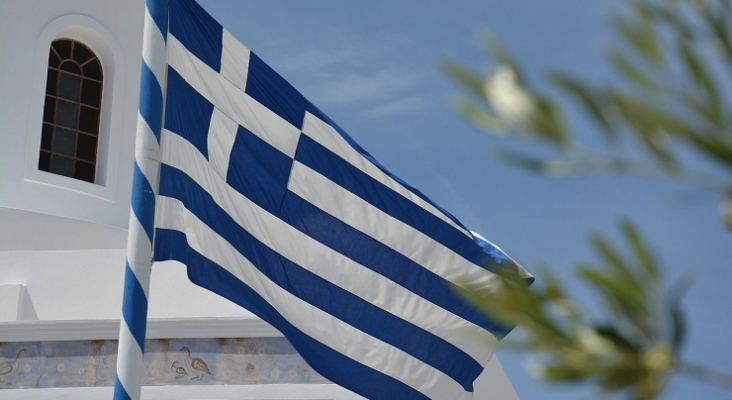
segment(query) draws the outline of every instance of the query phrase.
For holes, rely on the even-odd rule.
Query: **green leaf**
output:
[[[617,271],[622,272],[624,276],[632,278],[632,274],[629,273],[625,265],[625,262],[619,254],[617,250],[612,247],[612,245],[599,234],[593,234],[591,237],[591,242],[596,251],[601,255],[603,259],[609,263]]]
[[[611,23],[616,32],[622,37],[624,41],[637,51],[640,54],[654,63],[659,64],[663,63],[662,51],[655,28],[653,24],[641,9],[636,8],[636,15],[640,17],[640,20],[631,22],[621,17],[616,17],[611,19]]]
[[[681,307],[681,299],[693,282],[692,276],[687,273],[679,278],[669,290],[666,301],[668,309],[670,326],[670,342],[675,353],[678,353],[686,338],[686,319],[683,311]]]
[[[676,9],[671,2],[655,4],[650,10],[652,17],[669,25],[672,31],[678,35],[687,39],[692,39],[694,36],[694,31],[683,17],[679,15],[680,11]]]
[[[617,330],[615,326],[609,324],[596,327],[595,328],[598,334],[607,339],[611,341],[613,344],[621,349],[632,352],[636,352],[639,348]]]
[[[693,144],[700,150],[713,159],[715,159],[728,167],[732,167],[732,147],[726,138],[716,135],[708,135],[704,136],[694,133],[684,135],[685,139],[686,139]]]
[[[632,82],[652,91],[657,91],[663,88],[663,85],[658,82],[655,77],[646,73],[640,68],[634,64],[631,60],[616,49],[610,49],[608,56],[609,60],[613,67],[625,77]]]
[[[617,134],[610,118],[605,110],[607,106],[602,99],[602,95],[578,79],[560,72],[550,72],[549,77],[550,80],[564,90],[574,96],[577,101],[586,109],[602,129],[606,137],[611,140],[617,140]]]
[[[576,175],[589,171],[571,162],[562,160],[546,160],[521,153],[501,146],[497,151],[497,158],[506,163],[514,167],[524,169],[530,172],[555,177],[563,177]]]
[[[581,369],[576,366],[558,365],[543,365],[535,368],[535,373],[545,379],[554,381],[567,382],[579,381],[585,379],[590,375],[590,371]]]
[[[509,128],[503,120],[491,114],[485,109],[463,99],[456,99],[454,102],[454,107],[469,120],[487,133],[496,134],[496,135],[505,133]]]
[[[672,332],[671,341],[674,351],[676,352],[680,351],[686,337],[686,319],[683,311],[680,306],[680,302],[675,302],[671,307],[670,311],[671,311],[670,315],[672,327]]]
[[[688,92],[684,92],[679,95],[681,102],[690,110],[695,112],[715,125],[723,125],[727,122],[724,119],[724,115],[718,115],[716,110],[711,107],[706,100],[700,99],[698,95]],[[726,133],[723,128],[718,129],[714,131],[723,137]]]
[[[565,290],[562,284],[551,271],[546,265],[541,265],[537,272],[538,277],[544,288],[545,294],[549,299],[562,299],[566,298]]]
[[[539,119],[533,124],[540,137],[558,146],[564,146],[570,143],[571,139],[568,131],[565,126],[564,119],[558,104],[548,97],[540,96],[536,96],[536,102],[539,113]]]
[[[458,63],[451,60],[444,60],[441,64],[442,71],[444,71],[457,82],[470,92],[479,97],[484,99],[484,78],[482,75],[471,70]]]
[[[732,36],[730,30],[730,16],[729,8],[720,12],[713,10],[708,2],[697,2],[701,16],[709,29],[714,35],[720,46],[723,51],[722,55],[725,57],[727,62],[732,65]]]
[[[659,124],[666,115],[660,115],[658,110],[644,102],[625,94],[613,92],[612,96],[615,103],[623,116],[633,130],[632,131],[641,141],[646,147],[662,164],[666,168],[670,170],[676,168],[676,159],[672,153],[665,132]]]
[[[644,142],[660,160],[666,163],[671,167],[675,167],[675,159],[671,154],[667,144],[662,139],[661,132],[667,132],[685,140],[706,154],[732,168],[732,147],[725,138],[715,134],[709,135],[704,135],[698,132],[682,120],[670,113],[640,100],[624,94],[614,93],[615,101],[625,118],[634,128]]]
[[[484,42],[488,50],[496,60],[498,65],[503,65],[513,69],[520,84],[525,86],[526,82],[525,77],[512,53],[506,48],[497,36],[490,32],[486,32],[484,35]]]
[[[615,94],[616,101],[624,106],[629,116],[632,109],[632,115],[644,120],[645,122],[669,132],[679,134],[683,136],[696,135],[695,129],[681,119],[677,117],[672,113],[664,110],[640,99],[627,95]]]
[[[580,266],[578,269],[578,275],[591,283],[601,291],[610,302],[622,307],[624,313],[631,313],[630,317],[635,320],[635,314],[641,313],[645,313],[646,306],[643,300],[643,294],[633,287],[635,285],[629,285],[626,279],[621,278],[617,275],[613,275],[588,266]]]
[[[718,85],[716,81],[712,76],[709,69],[705,64],[703,60],[691,46],[688,40],[681,38],[678,41],[679,52],[682,56],[682,59],[685,63],[686,68],[693,78],[695,83],[704,91],[708,100],[708,106],[710,110],[710,115],[714,117],[714,122],[721,123],[723,119],[722,103],[717,89]]]
[[[624,363],[610,367],[605,369],[603,376],[600,380],[601,387],[606,390],[616,390],[635,386],[643,376],[642,369],[637,366],[631,359],[626,359]]]
[[[648,275],[653,281],[657,281],[659,277],[659,270],[656,260],[638,231],[632,223],[629,220],[625,219],[621,221],[621,228],[633,250],[636,257],[640,264]]]

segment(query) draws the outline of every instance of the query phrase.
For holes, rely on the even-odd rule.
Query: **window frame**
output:
[[[33,66],[33,82],[31,98],[31,111],[28,115],[28,128],[23,177],[28,183],[38,183],[50,188],[74,192],[111,202],[117,201],[117,188],[121,184],[119,168],[120,160],[119,147],[126,141],[122,136],[122,126],[126,125],[123,120],[125,109],[126,78],[125,55],[119,43],[109,30],[97,21],[89,16],[77,14],[69,14],[57,18],[46,25],[38,38]],[[52,42],[59,39],[70,39],[84,44],[97,56],[104,72],[104,80],[97,150],[96,170],[94,183],[84,181],[44,171],[38,169],[47,78],[49,50]]]
[[[44,171],[74,178],[92,183],[96,181],[95,177],[98,151],[104,81],[104,72],[99,58],[90,48],[80,41],[64,38],[53,40],[49,48],[48,75],[46,88],[38,169]],[[65,114],[62,109],[69,109]]]

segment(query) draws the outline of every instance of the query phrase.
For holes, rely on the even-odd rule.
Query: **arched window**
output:
[[[94,183],[95,178],[102,95],[103,73],[99,59],[86,45],[73,40],[61,39],[53,42],[50,48],[43,122],[38,169]]]

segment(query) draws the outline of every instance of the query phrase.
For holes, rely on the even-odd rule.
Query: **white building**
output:
[[[111,398],[115,375],[116,341],[119,330],[138,97],[144,2],[140,0],[2,0],[0,8],[0,399],[79,398]],[[247,311],[188,282],[183,265],[170,262],[153,265],[142,398],[347,399],[359,397],[324,380],[304,363],[280,334]],[[479,380],[476,398],[508,399],[517,397],[496,359]],[[190,360],[200,358],[207,364],[209,372],[191,368]]]

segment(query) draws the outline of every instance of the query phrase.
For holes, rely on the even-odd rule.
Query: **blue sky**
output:
[[[594,301],[592,295],[569,276],[576,262],[596,260],[585,235],[596,230],[617,239],[617,222],[621,216],[633,219],[651,243],[666,268],[669,281],[690,270],[696,281],[683,301],[691,329],[683,354],[686,358],[732,371],[732,346],[727,338],[732,330],[732,292],[726,287],[732,280],[732,249],[729,233],[724,233],[719,218],[719,198],[711,193],[695,193],[673,183],[624,177],[589,177],[553,181],[504,166],[492,156],[499,142],[480,133],[450,107],[450,100],[459,90],[438,68],[439,61],[447,57],[488,72],[492,68],[480,38],[487,28],[500,37],[514,52],[535,80],[550,66],[600,82],[614,78],[602,57],[613,36],[606,21],[619,2],[611,0],[558,0],[547,2],[519,0],[463,1],[401,1],[339,2],[198,0],[206,10],[350,134],[382,164],[444,207],[470,228],[481,233],[530,269],[544,261],[560,276],[569,279],[570,287],[584,303]],[[594,398],[592,390],[548,386],[531,378],[525,369],[530,357],[500,351],[501,361],[521,399],[565,399]],[[729,398],[732,394],[678,376],[672,380],[664,399]],[[578,113],[569,116],[581,136],[594,137]]]

